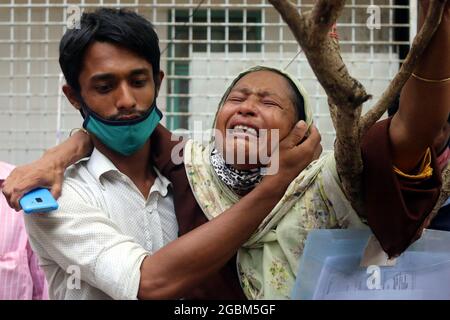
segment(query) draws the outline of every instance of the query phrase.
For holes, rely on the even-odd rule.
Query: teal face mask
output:
[[[95,113],[83,103],[82,112],[84,119],[83,126],[86,130],[94,135],[104,144],[111,149],[123,155],[128,156],[134,153],[141,148],[148,139],[160,121],[162,117],[161,111],[157,107],[155,102],[145,114],[138,118],[127,121],[119,120],[108,120],[101,117]]]

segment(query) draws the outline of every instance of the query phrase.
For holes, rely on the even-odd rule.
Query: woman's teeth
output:
[[[243,125],[236,125],[233,129],[233,130],[235,133],[240,132],[246,133],[252,135],[257,136],[258,134],[256,129]]]

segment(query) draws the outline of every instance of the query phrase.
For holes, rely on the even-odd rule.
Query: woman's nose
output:
[[[238,113],[242,115],[248,116],[252,116],[256,115],[256,107],[257,109],[256,101],[250,98],[247,99],[239,105]]]

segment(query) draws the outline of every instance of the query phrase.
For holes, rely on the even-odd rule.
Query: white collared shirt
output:
[[[145,256],[153,253],[178,237],[178,225],[176,219],[170,182],[155,169],[157,176],[146,200],[130,179],[119,171],[102,153],[95,149],[89,160],[79,162],[67,170],[61,196],[58,200],[59,207],[57,211],[49,213],[25,215],[25,220],[32,247],[38,255],[49,283],[49,295],[53,299],[136,299],[140,280],[140,266]]]

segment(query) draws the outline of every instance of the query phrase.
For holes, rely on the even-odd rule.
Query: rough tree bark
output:
[[[424,25],[415,38],[410,51],[401,68],[381,97],[374,107],[361,118],[362,104],[372,97],[366,93],[364,86],[350,75],[341,57],[337,40],[327,36],[345,6],[345,0],[317,0],[311,11],[300,13],[295,5],[288,0],[269,0],[290,28],[301,47],[313,71],[327,94],[330,111],[334,126],[336,130],[335,151],[337,170],[342,182],[344,191],[359,216],[366,217],[362,197],[362,177],[363,165],[360,150],[361,139],[367,131],[383,114],[394,101],[409,78],[417,62],[427,46],[440,23],[445,5],[447,0],[431,0]],[[442,200],[445,193],[450,193],[450,187],[449,182],[445,182],[441,196]],[[446,174],[450,179],[450,169]]]
[[[442,178],[443,182],[440,195],[438,200],[431,214],[430,215],[430,220],[432,220],[437,214],[439,210],[447,199],[450,197],[450,162],[444,169],[442,174]]]

